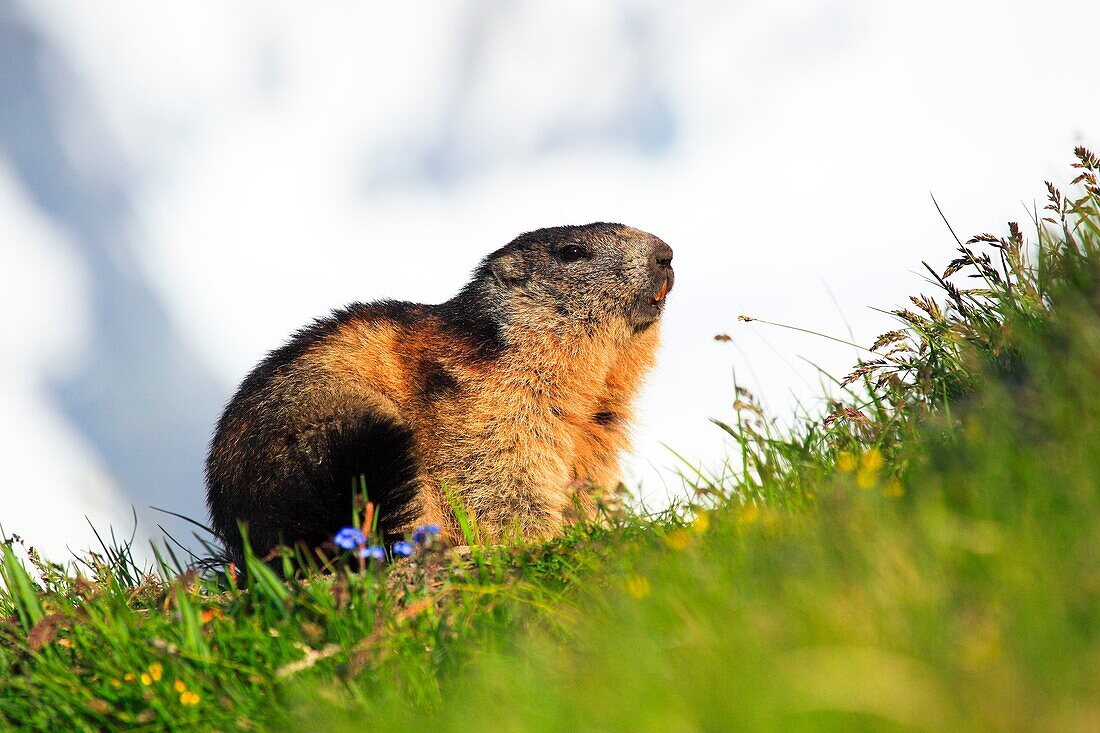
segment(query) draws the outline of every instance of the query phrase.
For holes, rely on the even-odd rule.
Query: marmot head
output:
[[[622,318],[636,331],[644,330],[658,319],[664,307],[665,297],[673,285],[672,249],[656,236],[621,224],[595,223],[582,226],[562,226],[525,233],[486,258],[482,272],[491,276],[493,287],[512,313],[548,326],[561,324],[600,325]]]

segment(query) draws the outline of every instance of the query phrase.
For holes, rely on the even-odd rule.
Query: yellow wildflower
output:
[[[182,705],[192,706],[197,704],[200,700],[200,696],[193,692],[189,691],[185,691],[180,694],[179,699]]]
[[[837,457],[837,469],[844,473],[851,473],[856,469],[857,461],[855,455],[848,451],[841,451]]]
[[[859,467],[856,473],[856,484],[859,489],[870,489],[877,485],[877,481],[878,474],[885,464],[885,460],[880,450],[876,448],[872,448],[860,456],[859,461]]]
[[[649,580],[642,576],[635,575],[627,580],[627,590],[635,599],[640,599],[648,595],[651,590]]]
[[[885,464],[884,458],[880,450],[876,448],[872,448],[860,457],[860,469],[868,471],[872,473],[876,473],[882,469]]]
[[[131,682],[135,680],[135,674],[133,673],[125,673],[124,676],[124,680],[128,682]]]
[[[886,484],[883,489],[883,494],[889,498],[899,498],[905,493],[905,489],[897,478],[892,477]]]
[[[112,679],[111,678],[110,683],[113,687],[117,688],[121,687],[122,682],[120,680],[116,679]]]
[[[181,693],[186,691],[186,684],[181,680],[177,679],[174,683],[174,688],[176,691]]]
[[[163,672],[163,665],[158,662],[154,662],[149,667],[149,674],[154,681],[158,681],[162,678]]]
[[[665,536],[664,540],[666,545],[670,548],[676,550],[682,550],[689,546],[691,542],[691,536],[686,530],[678,529]]]
[[[708,513],[704,512],[700,512],[695,518],[692,524],[692,530],[699,534],[705,533],[710,528],[710,518]]]
[[[140,677],[141,683],[146,686],[152,685],[152,677],[147,673],[142,673]]]

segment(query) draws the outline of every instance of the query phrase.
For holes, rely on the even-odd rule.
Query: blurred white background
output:
[[[94,541],[87,522],[128,536],[136,508],[139,539],[158,534],[158,522],[185,536],[187,526],[149,509],[154,505],[204,520],[201,462],[217,414],[247,369],[298,326],[346,302],[387,297],[438,303],[456,292],[480,257],[525,230],[564,223],[615,220],[653,231],[675,247],[677,280],[664,327],[664,351],[646,393],[630,475],[638,494],[658,506],[681,489],[667,445],[711,467],[724,458],[723,436],[706,418],[730,418],[733,373],[780,417],[823,394],[814,366],[842,375],[857,357],[855,351],[821,339],[735,321],[744,312],[868,343],[893,323],[881,312],[921,289],[920,260],[943,267],[953,244],[928,195],[933,192],[960,235],[1001,228],[1007,219],[1026,221],[1046,178],[1066,184],[1075,143],[1100,147],[1099,55],[1090,40],[1100,22],[1097,2],[760,2],[445,1],[408,3],[126,2],[0,1],[0,315],[5,336],[0,342],[0,523],[57,559]]]

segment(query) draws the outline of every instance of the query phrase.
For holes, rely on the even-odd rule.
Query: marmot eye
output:
[[[559,255],[562,261],[567,262],[573,262],[588,256],[588,252],[582,247],[578,245],[567,245],[560,250]]]

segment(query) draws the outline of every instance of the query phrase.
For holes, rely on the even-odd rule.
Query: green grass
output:
[[[470,558],[425,551],[394,569],[302,575],[286,582],[253,560],[245,588],[223,572],[170,572],[171,558],[153,575],[134,565],[127,547],[111,543],[80,568],[21,561],[10,546],[3,549],[0,600],[0,728],[99,730],[103,728],[506,731],[933,730],[1094,730],[1100,720],[1100,195],[1096,158],[1081,148],[1073,197],[1051,190],[1049,208],[1036,213],[1032,243],[1014,225],[1004,238],[983,235],[960,245],[960,258],[928,279],[938,298],[920,296],[896,313],[900,326],[873,346],[874,355],[841,381],[828,411],[783,431],[740,389],[737,421],[719,425],[733,441],[729,466],[686,474],[693,496],[666,512],[648,517],[608,504],[602,519],[545,545],[475,548]]]

